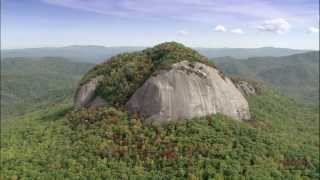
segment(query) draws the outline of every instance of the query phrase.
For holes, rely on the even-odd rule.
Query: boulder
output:
[[[187,119],[220,113],[238,120],[245,120],[250,119],[250,115],[248,103],[244,97],[229,78],[223,75],[220,71],[213,67],[197,62],[182,61],[172,65],[170,70],[160,70],[153,75],[134,93],[126,104],[127,109],[133,113],[138,113],[143,116],[146,117],[147,121],[155,121],[165,122],[171,120]]]
[[[235,83],[236,87],[239,89],[242,94],[246,96],[255,95],[257,94],[255,87],[253,85],[246,81],[241,80],[236,82]]]
[[[107,105],[107,103],[102,97],[98,96],[96,96],[92,101],[88,103],[88,107],[89,106],[93,108],[102,107]]]
[[[102,106],[106,105],[106,102],[101,98],[98,96],[97,98],[95,92],[99,82],[103,80],[103,76],[101,75],[102,76],[98,76],[92,79],[84,85],[80,86],[76,92],[74,99],[74,106],[77,110],[78,109],[82,107],[95,107]]]

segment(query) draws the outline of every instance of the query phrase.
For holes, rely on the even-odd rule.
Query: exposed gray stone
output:
[[[173,120],[205,116],[212,114],[221,113],[238,120],[242,120],[250,119],[250,116],[248,104],[246,100],[230,79],[226,77],[216,69],[201,63],[195,62],[182,61],[173,65],[171,70],[164,70],[160,71],[154,76],[152,76],[135,92],[126,105],[129,111],[138,113],[143,116],[144,116],[150,121],[158,120],[162,122]]]
[[[95,98],[93,99],[95,100],[91,100],[93,101],[89,103],[88,106],[95,108],[100,107],[106,106],[107,104],[107,103],[102,97],[98,96]]]
[[[241,81],[243,80],[236,82],[235,84],[236,86],[240,91],[243,95],[247,96],[251,95],[255,95],[257,94],[254,86],[247,82],[248,81]]]
[[[74,105],[76,109],[78,109],[82,107],[85,107],[90,106],[90,105],[92,101],[96,103],[93,104],[97,104],[96,100],[92,99],[95,98],[95,91],[100,81],[103,80],[103,76],[101,75],[102,76],[98,76],[92,79],[88,82],[85,84],[79,87],[75,95],[74,100]],[[102,101],[99,100],[99,105],[101,105]]]

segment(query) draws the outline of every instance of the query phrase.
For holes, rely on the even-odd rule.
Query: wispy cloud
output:
[[[108,15],[121,16],[128,16],[131,12],[127,11],[119,6],[120,4],[115,1],[111,0],[110,2],[107,2],[103,0],[94,0],[90,1],[84,0],[40,0],[43,2],[53,5],[60,6],[68,8],[97,13],[100,14]],[[122,0],[118,1],[121,2],[121,1]]]
[[[110,15],[130,17],[160,17],[173,18],[183,20],[202,21],[211,22],[216,19],[224,19],[228,18],[235,21],[240,18],[251,19],[265,19],[279,17],[283,17],[290,20],[298,19],[301,14],[312,14],[310,15],[318,14],[318,11],[314,8],[310,6],[307,0],[301,0],[293,1],[285,0],[280,2],[272,0],[214,0],[216,1],[210,0],[134,0],[136,1],[128,0],[40,0],[50,4],[76,9],[93,12],[101,14]]]
[[[263,31],[274,32],[272,33],[282,34],[288,31],[291,27],[291,26],[285,19],[281,18],[277,18],[275,19],[267,20],[263,22],[263,24],[257,27],[259,30]]]
[[[244,34],[243,30],[239,28],[234,28],[236,29],[232,29],[230,32],[237,34]]]
[[[309,27],[308,31],[311,33],[319,33],[319,28],[313,27]]]
[[[213,29],[217,32],[225,32],[228,30],[222,25],[218,25]]]
[[[182,36],[186,36],[189,35],[189,31],[185,29],[181,29],[183,30],[179,30],[178,34]]]

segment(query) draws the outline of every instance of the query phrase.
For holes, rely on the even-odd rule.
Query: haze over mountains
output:
[[[38,48],[18,49],[2,50],[1,55],[3,57],[27,57],[38,58],[46,56],[58,57],[62,57],[78,61],[96,63],[101,62],[106,59],[114,55],[125,52],[131,52],[141,50],[145,47],[115,47],[93,46],[67,46],[65,47],[58,47]],[[260,48],[193,48],[209,58],[228,56],[235,58],[243,58],[263,56],[271,56],[275,57],[291,55],[293,54],[306,52],[312,50],[302,50],[282,48],[266,47]]]
[[[313,51],[311,52],[303,53],[280,57],[253,57],[245,59],[237,59],[230,57],[226,57],[214,58],[213,60],[218,67],[224,71],[228,75],[244,77],[251,79],[255,79],[263,81],[275,87],[287,96],[293,97],[302,102],[318,103],[319,93],[319,51]]]
[[[56,57],[62,57],[74,60],[74,61],[87,62],[95,63],[100,62],[116,54],[126,52],[130,52],[142,49],[141,47],[114,47],[94,46],[69,46],[65,47],[61,47],[55,48],[56,47],[40,48],[17,49],[7,50],[2,50],[2,57],[26,57],[39,58],[47,56]]]
[[[23,49],[19,50],[4,50],[1,59],[2,70],[1,95],[2,99],[1,104],[3,108],[2,115],[3,118],[25,112],[29,107],[34,108],[52,101],[60,100],[72,95],[76,85],[82,75],[96,63],[106,59],[114,54],[120,53],[124,51],[136,51],[140,47],[132,48],[110,48],[94,46],[71,46],[73,47],[59,48]],[[208,57],[221,69],[228,75],[245,77],[251,79],[261,80],[268,83],[280,91],[285,95],[294,98],[303,103],[318,103],[319,63],[319,52],[315,51],[300,53],[302,50],[283,49],[275,48],[240,49],[233,49],[202,49],[202,54],[208,54]],[[233,56],[237,57],[252,56],[262,56],[270,54],[268,57],[233,58]],[[276,57],[285,54],[293,54],[288,56]],[[214,57],[224,55],[226,57]]]

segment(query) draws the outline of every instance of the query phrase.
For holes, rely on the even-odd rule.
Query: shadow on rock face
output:
[[[107,104],[105,100],[98,96],[96,96],[96,93],[95,93],[98,86],[99,82],[103,80],[103,76],[97,76],[85,84],[79,87],[75,95],[74,100],[74,106],[77,110],[78,109],[82,107],[99,107],[104,106]]]

